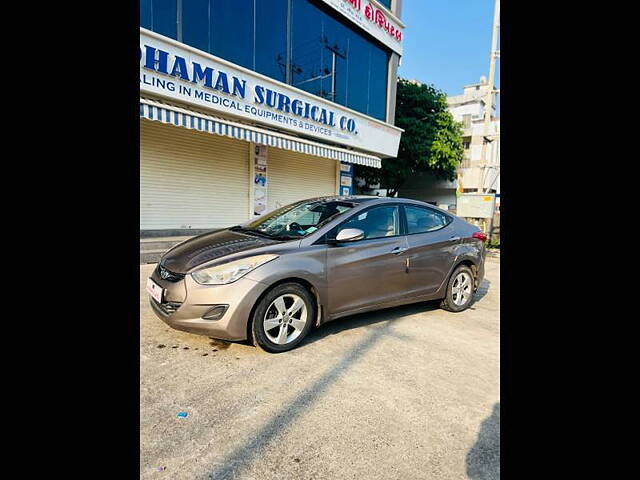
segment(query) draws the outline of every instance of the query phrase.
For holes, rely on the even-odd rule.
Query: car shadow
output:
[[[483,298],[488,293],[491,283],[488,279],[484,278],[481,283],[473,298],[471,305],[472,306]]]
[[[273,453],[277,447],[276,443],[281,434],[294,424],[327,393],[333,385],[374,348],[379,341],[388,336],[403,338],[392,331],[393,321],[439,308],[439,301],[429,301],[349,316],[321,326],[313,330],[301,345],[301,347],[330,335],[339,333],[353,328],[368,327],[364,335],[348,348],[313,382],[296,394],[294,398],[284,404],[257,430],[248,434],[244,440],[212,466],[207,478],[218,480],[237,478],[243,474],[255,460],[264,455]],[[499,404],[497,404],[491,417],[482,423],[477,442],[467,455],[467,471],[473,480],[499,479]]]
[[[466,455],[466,471],[470,480],[499,480],[500,476],[500,403],[496,403],[494,407],[491,415],[482,422],[480,428],[476,442]]]
[[[255,460],[265,455],[271,455],[278,450],[277,441],[281,434],[302,417],[329,391],[334,384],[338,381],[376,345],[381,338],[390,334],[389,328],[392,323],[387,323],[371,329],[352,346],[344,351],[343,355],[320,375],[317,379],[295,395],[293,399],[281,405],[279,409],[256,431],[247,433],[246,437],[236,448],[229,452],[215,464],[206,478],[217,480],[229,480],[239,478]]]
[[[321,325],[311,331],[307,337],[300,345],[300,347],[313,343],[329,335],[333,335],[347,330],[374,325],[375,323],[397,320],[406,317],[439,309],[440,300],[431,300],[400,306],[387,308],[369,312],[347,316]],[[474,296],[473,300],[470,306],[471,308],[487,294],[491,284],[485,277]]]
[[[417,303],[362,313],[343,317],[333,321],[323,324],[312,330],[300,346],[309,345],[330,335],[338,334],[344,331],[364,327],[368,327],[378,323],[392,321],[417,314],[432,311],[439,308],[439,300]]]
[[[397,320],[409,316],[439,309],[440,300],[430,300],[401,306],[393,307],[357,314],[351,315],[323,324],[318,327],[311,330],[306,339],[304,339],[298,347],[299,348],[309,345],[329,335],[334,335],[347,330],[371,326],[381,322]],[[482,282],[475,294],[470,306],[471,310],[488,292],[491,282],[485,278]],[[219,340],[210,337],[211,344],[223,349],[229,348],[231,344],[253,345],[250,340],[233,341]]]

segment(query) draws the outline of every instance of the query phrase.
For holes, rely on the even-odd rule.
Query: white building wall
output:
[[[484,127],[484,101],[486,97],[487,87],[486,83],[479,83],[465,86],[462,95],[452,96],[448,98],[449,109],[456,121],[464,121],[464,115],[471,115],[472,122],[470,128],[463,129],[463,135],[470,143],[469,148],[465,150],[465,160],[459,169],[461,183],[464,189],[477,189],[490,187],[499,191],[499,176],[500,155],[499,118],[495,118],[495,106],[493,106],[494,111],[493,118],[489,126],[488,137],[494,140],[486,145],[486,168],[481,168],[483,144],[485,132]]]
[[[468,114],[474,116],[480,115],[480,108],[478,104],[472,104],[468,104],[460,105],[449,109],[452,115],[456,121],[462,121],[464,116]]]

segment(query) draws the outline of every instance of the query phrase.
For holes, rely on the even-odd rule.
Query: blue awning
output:
[[[311,155],[323,157],[354,164],[358,164],[377,168],[381,168],[381,158],[340,148],[330,146],[253,126],[243,124],[197,112],[173,105],[140,97],[140,117],[176,126],[220,135]]]

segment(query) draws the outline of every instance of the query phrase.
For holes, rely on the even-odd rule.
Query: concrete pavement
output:
[[[214,341],[204,337],[172,330],[153,315],[144,290],[146,279],[156,265],[141,265],[140,426],[141,478],[214,479],[464,479],[499,479],[499,258],[487,258],[486,277],[470,310],[457,314],[439,310],[435,301],[347,317],[318,328],[299,349],[273,356],[246,344]],[[175,417],[180,410],[188,413],[187,419]]]

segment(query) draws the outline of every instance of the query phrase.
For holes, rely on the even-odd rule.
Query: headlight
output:
[[[194,272],[191,275],[197,283],[205,285],[218,285],[232,283],[256,268],[278,257],[279,255],[269,254],[245,258]]]

